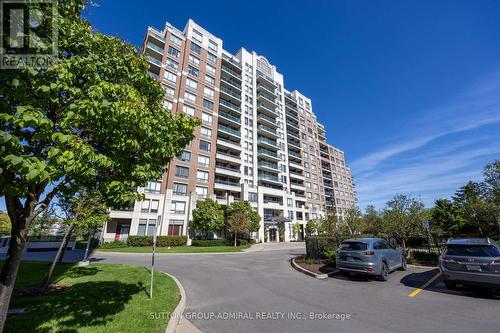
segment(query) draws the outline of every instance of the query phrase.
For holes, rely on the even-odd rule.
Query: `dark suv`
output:
[[[461,238],[459,239],[449,239],[444,247],[443,251],[439,259],[439,264],[443,277],[444,283],[448,289],[456,289],[456,284],[481,286],[486,287],[500,287],[500,248],[498,244],[489,238]]]

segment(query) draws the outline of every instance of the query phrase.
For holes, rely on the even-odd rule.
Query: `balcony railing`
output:
[[[275,152],[271,151],[267,149],[261,148],[259,148],[258,151],[259,154],[262,154],[276,158],[279,158],[278,154]]]
[[[278,144],[276,140],[272,140],[268,138],[259,136],[257,141],[261,143],[264,143],[269,144],[269,145],[278,147]]]
[[[234,87],[238,89],[239,90],[241,90],[241,84],[239,82],[235,82],[235,81],[225,77],[221,76],[221,81],[225,82]]]
[[[241,101],[241,95],[236,93],[229,89],[222,86],[220,87],[220,91],[225,93]]]
[[[216,184],[220,184],[234,186],[240,187],[240,183],[239,182],[235,182],[227,180],[219,179],[220,178],[215,178],[215,182]]]
[[[241,123],[241,118],[233,116],[227,113],[220,111],[219,110],[218,116],[233,121],[237,123]]]
[[[240,73],[238,73],[235,71],[226,66],[222,65],[221,67],[223,71],[224,71],[232,75],[240,80],[241,80],[242,76]]]
[[[241,108],[238,106],[234,104],[229,102],[222,99],[219,99],[220,106],[221,105],[222,105],[236,112],[241,113]]]
[[[163,54],[163,48],[158,46],[151,42],[147,42],[147,47],[160,53],[161,54]]]
[[[271,113],[277,117],[279,116],[278,112],[274,109],[272,109],[262,103],[258,102],[260,103],[257,103],[257,108],[259,108],[265,110],[270,113]]]
[[[278,136],[278,134],[275,129],[268,126],[263,125],[259,125],[258,128],[259,130],[272,134],[274,136]]]
[[[263,174],[259,173],[258,175],[258,179],[261,180],[267,180],[276,182],[280,182],[279,178],[280,177],[271,175]]]
[[[157,59],[153,58],[153,57],[148,55],[147,58],[149,62],[156,65],[160,67],[162,67],[162,62]]]
[[[218,130],[231,134],[236,136],[240,136],[241,134],[241,132],[230,127],[219,124],[218,126]]]
[[[267,167],[273,169],[277,171],[279,171],[279,165],[277,163],[273,163],[265,161],[259,161],[258,164],[258,166]]]

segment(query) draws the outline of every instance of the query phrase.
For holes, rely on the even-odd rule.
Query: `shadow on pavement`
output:
[[[500,289],[494,290],[490,288],[486,288],[466,286],[458,286],[456,290],[449,290],[444,284],[440,276],[428,286],[424,289],[428,291],[446,294],[463,296],[477,298],[500,300]],[[421,272],[410,273],[404,276],[400,281],[403,285],[413,288],[420,288],[437,274],[439,273],[439,269],[434,269]]]

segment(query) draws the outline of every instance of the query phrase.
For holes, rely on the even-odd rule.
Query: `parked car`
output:
[[[398,269],[406,270],[406,259],[400,247],[392,245],[384,239],[378,238],[354,238],[342,242],[336,253],[336,268],[343,272],[367,274],[378,277],[381,281],[387,281],[389,272]]]
[[[442,274],[444,283],[448,289],[456,289],[457,284],[486,287],[500,287],[500,248],[498,244],[489,238],[461,238],[457,239],[449,239],[445,245],[442,253],[439,258],[439,264]]]

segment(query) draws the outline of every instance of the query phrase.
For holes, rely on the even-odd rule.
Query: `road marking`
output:
[[[414,298],[415,297],[426,288],[436,280],[441,274],[441,272],[439,272],[429,280],[423,285],[419,288],[417,288],[409,294],[407,295],[412,298]]]

